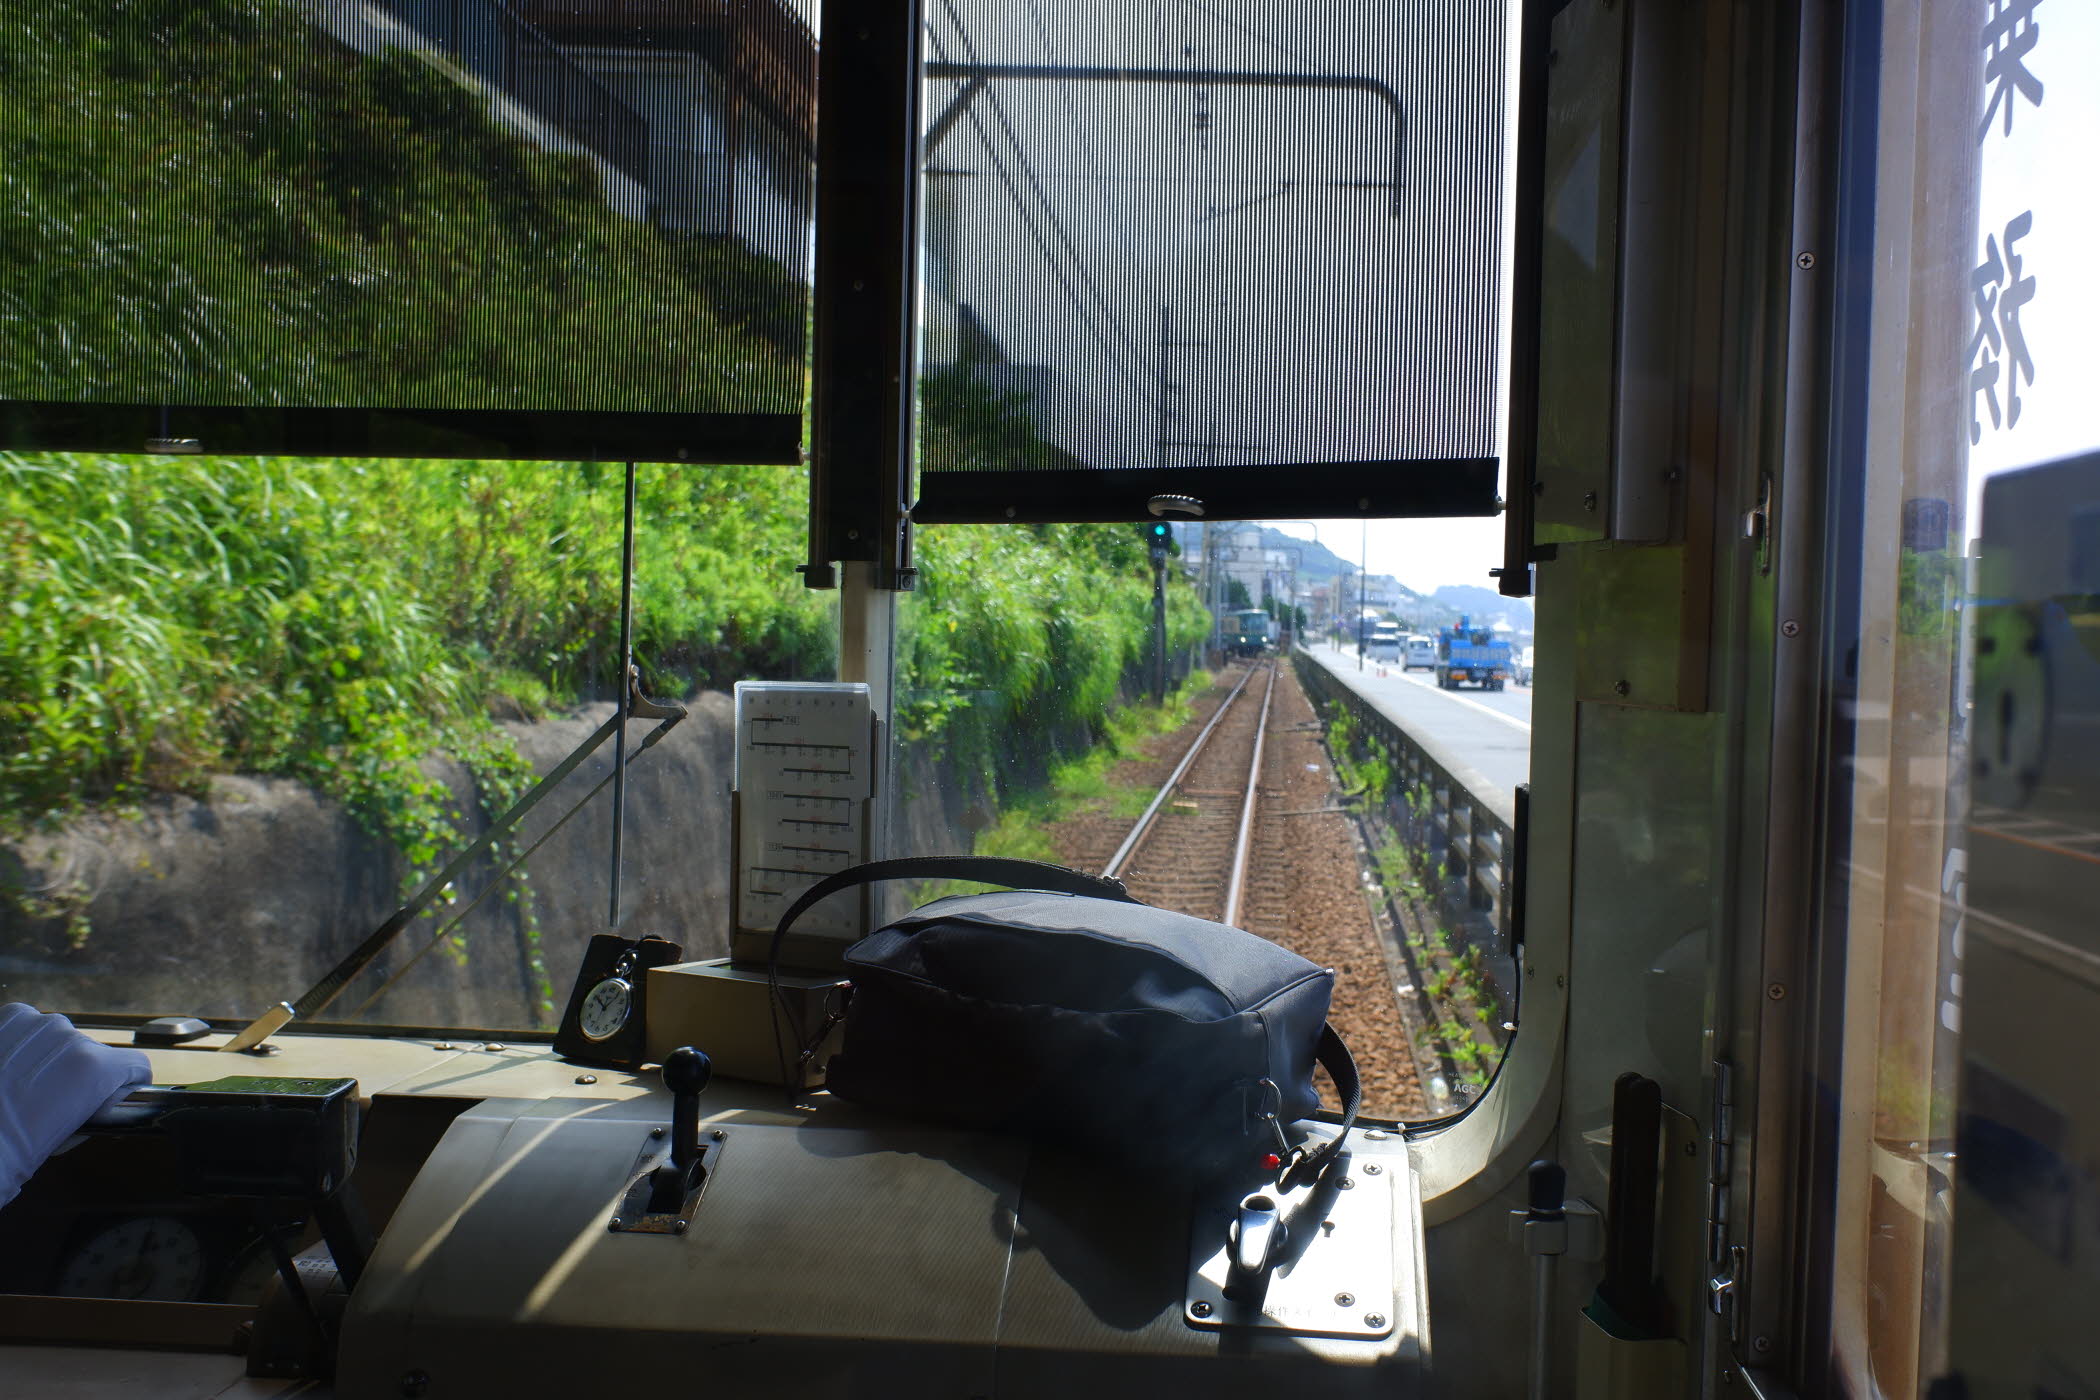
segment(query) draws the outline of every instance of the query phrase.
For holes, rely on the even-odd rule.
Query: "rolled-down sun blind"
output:
[[[1334,6],[1283,0],[1023,0],[928,0],[923,207],[921,520],[1135,518],[1160,490],[1204,497],[1210,514],[1472,514],[1494,510],[1508,7],[1500,0]]]

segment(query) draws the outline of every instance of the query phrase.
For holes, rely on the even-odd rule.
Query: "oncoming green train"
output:
[[[1258,656],[1272,649],[1276,644],[1279,630],[1276,621],[1260,607],[1228,611],[1220,615],[1220,645],[1232,656]]]

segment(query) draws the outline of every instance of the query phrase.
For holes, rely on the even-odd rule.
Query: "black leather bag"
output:
[[[1339,1150],[1360,1103],[1359,1077],[1345,1047],[1326,1021],[1334,973],[1252,933],[1134,902],[1120,883],[1038,862],[974,857],[929,857],[873,862],[826,877],[794,902],[775,929],[771,959],[800,913],[837,891],[888,878],[951,879],[1014,886],[1012,891],[936,899],[853,945],[845,955],[852,991],[844,1016],[843,1043],[825,1071],[828,1090],[857,1103],[992,1130],[1016,1132],[1102,1153],[1131,1168],[1206,1178],[1271,1176],[1295,1184],[1313,1179]],[[1314,1064],[1326,1066],[1344,1102],[1343,1131],[1310,1152],[1292,1142],[1288,1126],[1318,1109]]]

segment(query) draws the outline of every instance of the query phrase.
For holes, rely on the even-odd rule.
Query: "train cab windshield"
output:
[[[2100,434],[2091,401],[2094,207],[2074,173],[2100,139],[2100,23],[2073,5],[1476,0],[1440,5],[941,0],[52,0],[0,23],[0,1394],[504,1398],[688,1385],[723,1395],[2067,1397],[2100,1394],[2100,1114],[2081,1074],[2095,1042]]]

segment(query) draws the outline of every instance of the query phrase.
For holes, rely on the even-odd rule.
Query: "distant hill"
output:
[[[1493,589],[1477,585],[1458,585],[1448,584],[1437,587],[1432,600],[1454,614],[1463,613],[1470,615],[1476,623],[1502,621],[1515,630],[1528,633],[1534,629],[1534,615],[1531,600],[1505,597]]]

